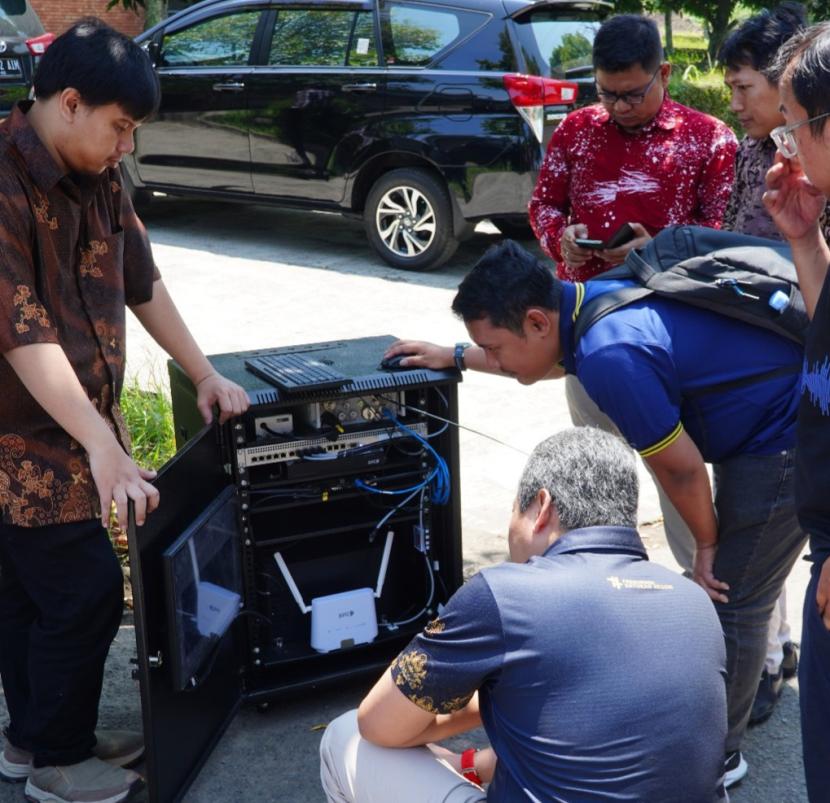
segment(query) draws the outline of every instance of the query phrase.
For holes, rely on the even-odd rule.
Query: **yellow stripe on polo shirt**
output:
[[[575,300],[575,304],[572,319],[575,323],[579,314],[585,295],[585,288],[583,283],[579,282],[575,282],[574,285],[576,293]]]
[[[644,458],[652,456],[667,448],[678,439],[683,432],[683,427],[682,422],[678,422],[677,426],[665,437],[651,446],[639,451],[640,456]]]

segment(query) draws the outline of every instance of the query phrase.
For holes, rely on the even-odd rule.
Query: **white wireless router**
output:
[[[197,592],[196,609],[196,623],[199,634],[203,636],[222,636],[239,613],[241,599],[239,594],[216,584],[201,579],[194,541],[191,538],[188,545],[190,554],[193,574]]]
[[[275,561],[302,613],[311,615],[311,647],[319,652],[324,653],[372,642],[377,636],[378,631],[375,599],[381,596],[387,570],[394,534],[390,529],[387,534],[376,587],[374,591],[369,587],[313,598],[309,607],[305,602],[280,552],[274,554]]]

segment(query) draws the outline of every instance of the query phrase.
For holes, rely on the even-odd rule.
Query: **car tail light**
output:
[[[45,33],[36,37],[26,40],[26,44],[33,57],[42,56],[55,39],[55,34],[51,33]]]
[[[506,74],[503,78],[503,82],[512,103],[527,122],[539,142],[543,141],[545,106],[558,105],[572,106],[576,100],[578,89],[577,83],[562,80],[522,74]]]

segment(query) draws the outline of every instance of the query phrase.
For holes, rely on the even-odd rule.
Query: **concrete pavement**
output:
[[[449,305],[457,283],[487,246],[498,239],[495,230],[486,225],[436,274],[409,274],[387,266],[371,253],[360,224],[332,215],[160,198],[144,215],[165,282],[204,351],[214,353],[387,333],[448,343],[465,338],[463,326],[450,314]],[[510,448],[466,431],[461,431],[461,472],[465,574],[505,558],[506,527],[517,478],[527,453],[541,438],[570,425],[562,382],[546,382],[527,388],[502,378],[468,373],[460,392],[460,422],[514,447]],[[263,712],[242,709],[185,799],[192,803],[275,801],[321,803],[316,751],[321,725],[357,702],[365,689],[362,685],[321,692],[313,691]],[[789,683],[773,720],[749,734],[745,750],[751,773],[731,797],[739,803],[798,803],[805,801],[798,734],[797,683]],[[101,713],[103,726],[140,725],[138,690],[129,678],[129,658],[135,653],[131,625],[126,622],[112,651]],[[143,384],[166,379],[164,357],[131,317],[128,341],[128,372]],[[674,566],[659,525],[659,510],[651,481],[643,469],[640,516],[652,560]],[[799,563],[790,582],[790,610],[795,639],[800,636],[800,607],[807,576],[806,565]],[[0,803],[23,798],[20,788],[0,787]]]

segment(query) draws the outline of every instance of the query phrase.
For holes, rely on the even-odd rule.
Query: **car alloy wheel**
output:
[[[453,212],[446,186],[440,177],[429,171],[418,168],[398,168],[382,175],[376,180],[367,197],[364,212],[364,220],[369,241],[380,256],[392,266],[410,270],[432,270],[445,263],[458,247],[458,239],[454,236]]]
[[[390,189],[381,198],[375,214],[377,231],[384,244],[396,255],[407,257],[418,256],[428,249],[435,237],[436,229],[436,219],[435,212],[427,197],[417,189],[411,186],[401,185]]]

